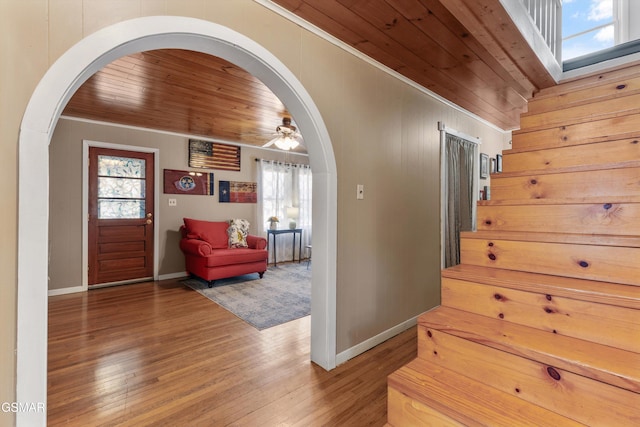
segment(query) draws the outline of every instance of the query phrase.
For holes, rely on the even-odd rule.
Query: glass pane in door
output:
[[[98,192],[98,219],[137,219],[145,217],[145,169],[146,165],[144,159],[98,155]]]
[[[145,159],[99,155],[98,158],[98,176],[109,176],[133,178],[145,178]]]

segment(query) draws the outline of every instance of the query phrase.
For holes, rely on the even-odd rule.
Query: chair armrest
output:
[[[258,236],[252,235],[247,235],[247,239],[246,237],[248,247],[252,249],[265,249],[267,245],[267,241],[266,238]]]
[[[203,256],[205,257],[213,253],[211,245],[207,242],[202,240],[184,238],[180,240],[180,249],[186,254],[197,256]]]

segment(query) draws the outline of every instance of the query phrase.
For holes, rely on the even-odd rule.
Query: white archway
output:
[[[319,111],[302,85],[283,63],[263,47],[237,32],[211,22],[187,17],[155,16],[124,21],[101,30],[80,41],[56,61],[42,79],[31,97],[22,121],[19,140],[19,190],[17,345],[17,402],[47,402],[47,349],[48,197],[49,144],[58,119],[67,102],[79,86],[98,70],[119,57],[141,51],[165,48],[189,49],[220,57],[243,68],[261,80],[283,101],[304,133],[313,174],[313,202],[314,270],[312,284],[311,331],[311,359],[326,369],[334,369],[336,361],[336,237],[337,207],[337,169],[330,139]],[[18,412],[17,425],[46,425],[46,412]]]

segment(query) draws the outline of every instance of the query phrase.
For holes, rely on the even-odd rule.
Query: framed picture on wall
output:
[[[224,203],[257,203],[257,183],[255,182],[219,181],[219,202]]]
[[[231,145],[199,140],[189,139],[189,157],[188,161],[189,167],[198,168],[219,169],[233,171],[241,171],[241,147]]]
[[[488,177],[489,173],[489,159],[488,155],[484,153],[480,153],[480,177],[481,179],[485,179]]]
[[[503,164],[502,159],[503,156],[501,154],[497,154],[496,159],[496,172],[501,173],[503,168],[502,165]]]
[[[164,169],[164,194],[171,194],[207,195],[214,196],[214,173],[205,173],[182,170]]]

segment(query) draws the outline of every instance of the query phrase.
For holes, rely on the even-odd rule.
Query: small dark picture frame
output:
[[[504,157],[500,154],[497,154],[496,159],[496,172],[501,173],[503,169],[503,161],[502,157]]]
[[[484,179],[488,178],[489,172],[489,159],[488,155],[484,153],[480,153],[480,179]]]

